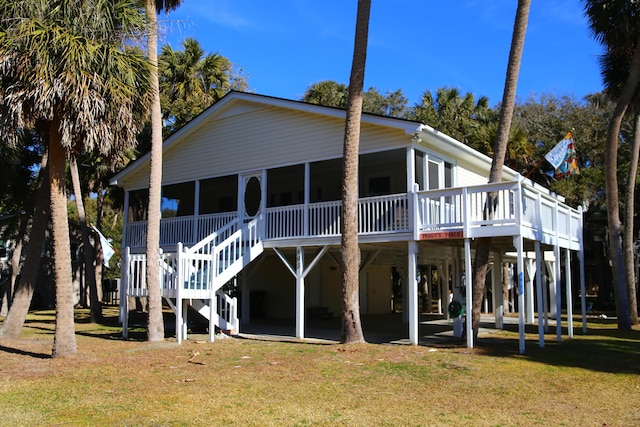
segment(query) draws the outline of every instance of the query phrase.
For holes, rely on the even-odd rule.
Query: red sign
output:
[[[419,240],[430,240],[451,239],[457,239],[464,238],[463,231],[439,231],[437,232],[428,232],[420,233]]]

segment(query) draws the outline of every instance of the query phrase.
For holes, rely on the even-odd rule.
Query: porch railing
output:
[[[413,233],[417,240],[422,234],[455,231],[469,237],[521,235],[549,243],[558,239],[565,245],[574,247],[580,243],[582,228],[582,212],[566,205],[547,190],[530,184],[526,181],[516,181],[424,191],[416,191],[400,194],[362,198],[358,204],[359,235],[378,235],[402,233]],[[267,208],[263,215],[263,235],[265,240],[293,239],[321,237],[335,237],[340,235],[341,201],[332,201]],[[236,218],[235,213],[181,217],[162,221],[161,246],[166,247],[181,241],[188,245],[194,244],[205,236],[206,231],[219,230]],[[144,248],[146,222],[128,223],[125,229],[125,246]],[[493,194],[495,203],[488,209],[487,194]],[[236,230],[229,229],[230,233],[227,237]]]

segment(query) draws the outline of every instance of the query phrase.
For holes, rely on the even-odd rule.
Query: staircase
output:
[[[216,327],[224,331],[237,332],[239,328],[239,322],[237,316],[237,299],[229,296],[222,291],[222,287],[233,278],[252,261],[263,252],[261,233],[261,218],[255,218],[247,223],[242,223],[237,219],[231,221],[190,248],[178,244],[176,253],[162,253],[159,262],[161,279],[162,295],[176,315],[176,338],[179,343],[187,337],[187,314],[189,305],[209,321],[209,340],[213,341]],[[125,298],[121,298],[121,319],[123,323],[123,336],[126,336],[127,296],[147,296],[145,271],[146,265],[146,258],[144,254],[130,255],[126,251],[123,262],[127,269],[125,275]]]

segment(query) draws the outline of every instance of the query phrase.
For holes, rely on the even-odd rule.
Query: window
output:
[[[167,218],[181,216],[188,216],[194,214],[195,186],[195,182],[190,182],[163,186],[162,189],[161,206],[162,218]]]
[[[415,153],[415,181],[419,186],[419,190],[431,190],[443,188],[449,188],[453,186],[453,165],[435,156],[416,150]]]

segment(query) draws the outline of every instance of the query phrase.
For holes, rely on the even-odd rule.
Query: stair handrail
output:
[[[199,242],[191,247],[190,248],[186,248],[185,252],[189,253],[193,253],[200,252],[204,248],[208,246],[209,250],[207,253],[211,253],[211,247],[220,245],[230,237],[228,235],[223,242],[216,244],[216,240],[221,236],[223,236],[228,233],[233,233],[232,229],[237,228],[239,222],[239,218],[235,218],[235,219],[229,222],[220,228],[216,230],[207,236]]]
[[[262,244],[262,240],[260,230],[260,225],[261,217],[255,217],[250,221],[242,225],[241,227],[222,242],[213,247],[214,277],[219,277],[232,268],[239,261],[245,256],[242,250],[243,243],[249,244],[245,249],[251,252],[255,248]],[[228,251],[228,257],[233,258],[228,260],[222,266],[220,263],[220,256],[224,251]],[[232,247],[235,243],[236,247]]]

